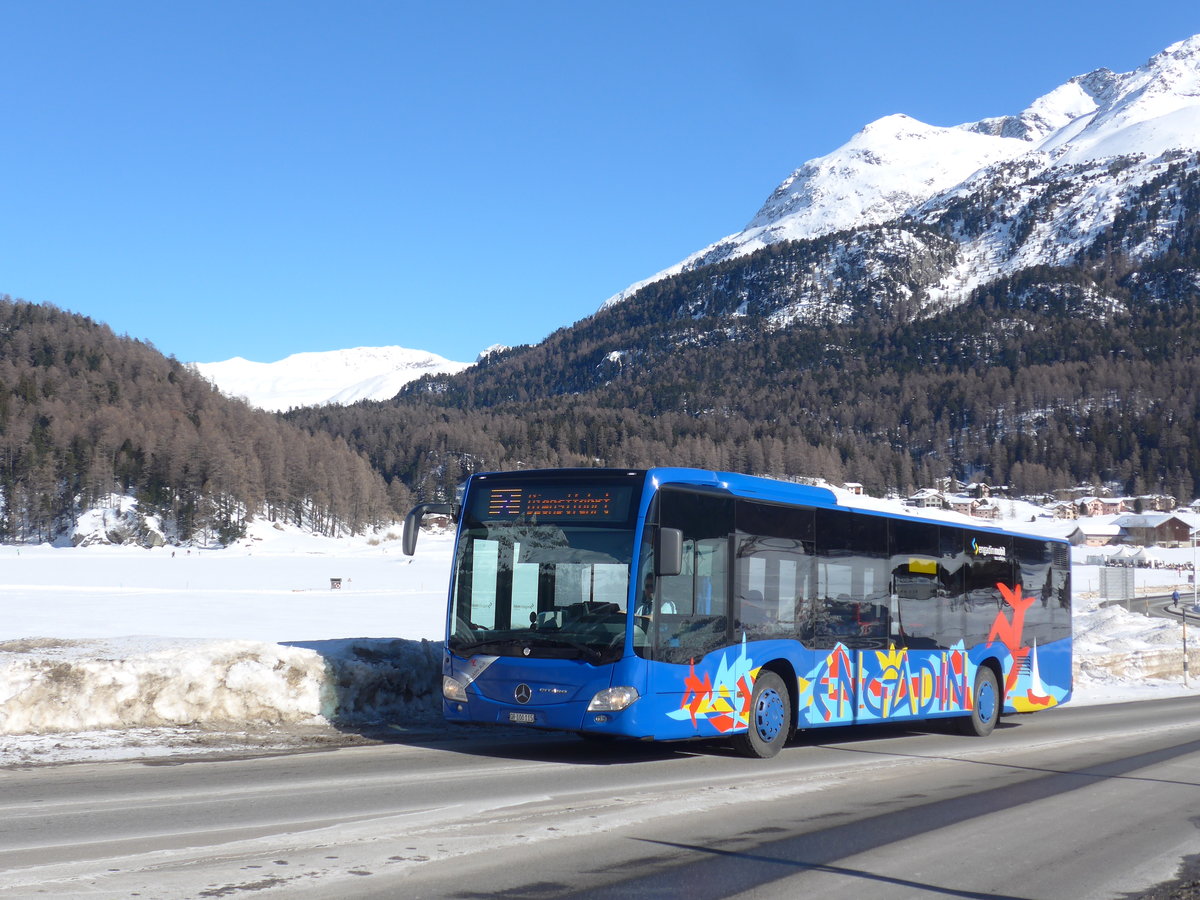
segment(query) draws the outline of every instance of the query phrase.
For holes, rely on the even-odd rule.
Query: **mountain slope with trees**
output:
[[[445,496],[470,471],[545,465],[696,465],[783,476],[814,476],[863,482],[872,492],[907,491],[943,476],[982,477],[1030,494],[1081,483],[1113,483],[1131,494],[1160,490],[1190,501],[1200,475],[1200,157],[1178,158],[1133,193],[1134,200],[1068,259],[1003,275],[953,303],[928,303],[929,289],[957,260],[962,234],[987,225],[988,192],[980,189],[974,206],[961,197],[940,213],[770,247],[660,280],[537,344],[505,351],[454,377],[428,378],[407,387],[392,403],[294,411],[292,422],[344,437],[388,477],[401,479],[423,497]],[[797,320],[786,315],[799,297],[821,303]],[[1026,218],[1035,224],[1050,206],[1041,192]]]
[[[247,517],[258,515],[299,524],[328,535],[391,520],[393,505],[408,498],[389,496],[384,482],[368,463],[330,435],[305,433],[241,402],[225,398],[207,381],[145,343],[116,335],[108,327],[56,308],[0,298],[0,541],[47,541],[67,534],[81,511],[103,503],[111,493],[137,496],[142,514],[159,516],[173,533],[185,539],[200,532],[227,542],[242,533]]]

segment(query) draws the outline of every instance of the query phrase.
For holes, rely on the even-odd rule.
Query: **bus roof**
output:
[[[619,473],[632,476],[644,475],[655,487],[666,485],[689,485],[725,491],[737,496],[759,499],[769,502],[798,504],[826,508],[839,508],[869,513],[907,521],[941,524],[985,532],[1065,543],[1063,537],[1013,528],[993,521],[985,522],[953,511],[921,509],[901,505],[899,501],[875,498],[825,485],[796,482],[730,472],[683,467],[652,467],[648,469],[588,468],[564,469],[536,469],[502,472],[479,473],[494,476],[519,477],[523,475],[594,475],[603,473],[606,478]]]

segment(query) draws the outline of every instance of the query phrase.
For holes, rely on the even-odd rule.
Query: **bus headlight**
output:
[[[588,708],[588,712],[614,711],[620,711],[625,709],[637,700],[640,696],[636,688],[629,686],[609,687],[597,693],[590,702]]]
[[[451,676],[444,675],[442,687],[444,697],[448,700],[458,702],[467,702],[466,686]]]

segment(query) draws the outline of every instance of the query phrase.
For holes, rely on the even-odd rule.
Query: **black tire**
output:
[[[960,717],[957,721],[958,729],[963,734],[971,736],[986,737],[993,731],[998,721],[1003,704],[1003,693],[1000,688],[995,672],[990,666],[980,664],[977,669],[973,693],[973,708],[969,716]]]
[[[753,758],[773,758],[782,748],[791,734],[792,724],[791,696],[782,678],[773,671],[761,671],[755,682],[751,700],[750,721],[748,730],[733,737],[733,746],[742,755]]]

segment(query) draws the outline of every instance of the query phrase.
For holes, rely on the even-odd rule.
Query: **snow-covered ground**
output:
[[[256,522],[247,539],[220,550],[100,545],[76,547],[0,547],[0,731],[0,764],[162,754],[238,746],[256,749],[338,736],[327,723],[387,722],[398,728],[440,728],[440,657],[452,535],[423,534],[416,558],[402,555],[398,531],[332,540]]]
[[[222,550],[108,546],[0,548],[4,580],[0,591],[0,765],[159,755],[233,748],[263,749],[352,739],[357,725],[423,732],[440,730],[440,642],[453,536],[423,533],[414,559],[402,556],[398,532],[331,540],[257,522],[246,539]],[[1102,702],[1200,692],[1181,683],[1181,625],[1099,604],[1099,566],[1078,564],[1074,568],[1077,677],[1075,702]],[[1164,568],[1134,570],[1139,594],[1179,589],[1191,598],[1185,574]],[[1192,550],[1154,550],[1166,564],[1191,564]],[[1077,564],[1097,551],[1079,548]],[[1200,677],[1200,657],[1193,655],[1193,670]],[[1200,648],[1200,627],[1189,645]]]

